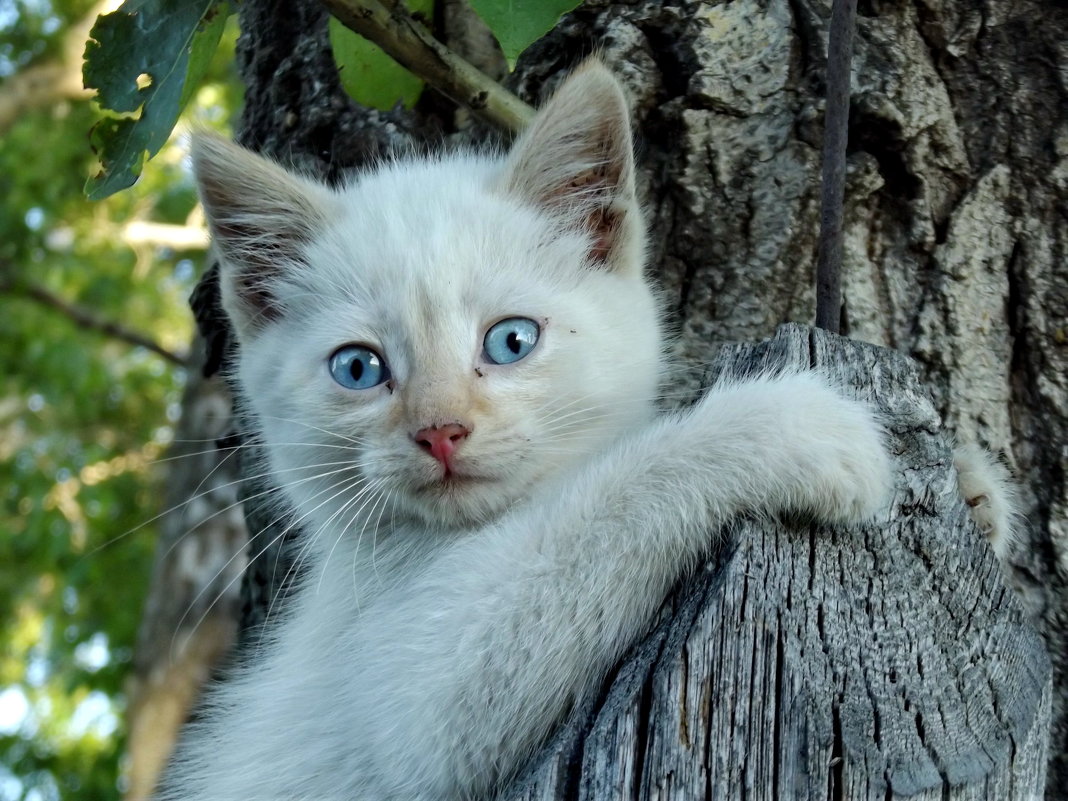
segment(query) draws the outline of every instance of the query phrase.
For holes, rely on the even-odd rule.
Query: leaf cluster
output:
[[[92,127],[91,143],[100,160],[100,168],[89,180],[85,189],[90,198],[99,199],[132,185],[140,173],[145,159],[154,156],[169,136],[179,115],[201,82],[219,40],[226,16],[231,12],[228,0],[128,0],[115,12],[99,17],[85,51],[84,85],[97,91],[97,103],[108,113]],[[394,61],[383,49],[331,18],[329,36],[342,83],[348,93],[361,104],[387,110],[398,104],[411,107],[427,87],[424,77],[412,73]],[[471,0],[471,5],[497,39],[509,64],[514,64],[521,52],[552,28],[561,15],[575,8],[580,0]],[[431,27],[437,10],[434,0],[412,0],[410,6],[391,0],[392,13],[410,15]]]

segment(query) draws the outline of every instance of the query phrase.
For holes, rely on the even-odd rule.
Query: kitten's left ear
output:
[[[322,229],[329,215],[331,193],[324,185],[286,170],[262,157],[212,134],[200,133],[193,137],[192,154],[197,185],[215,245],[221,254],[222,301],[241,339],[253,336],[268,322],[281,316],[285,299],[275,290],[281,281],[304,268],[304,249]]]
[[[591,237],[590,260],[611,269],[641,272],[644,259],[644,231],[635,192],[634,164],[628,105],[619,82],[597,59],[589,59],[570,77],[538,113],[509,154],[505,177],[506,189],[552,214],[563,218],[567,225],[587,231]]]

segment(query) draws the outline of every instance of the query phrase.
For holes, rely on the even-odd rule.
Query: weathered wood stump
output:
[[[958,489],[949,446],[937,415],[911,361],[901,354],[790,324],[765,343],[724,348],[709,376],[782,367],[815,368],[833,376],[845,390],[871,402],[884,416],[898,467],[894,499],[888,516],[861,527],[837,530],[795,521],[772,527],[743,519],[728,533],[722,554],[681,585],[665,605],[659,622],[606,683],[602,696],[580,709],[504,796],[510,801],[544,799],[849,799],[1028,800],[1041,798],[1045,780],[1050,718],[1051,671],[1043,643],[1004,584],[997,561],[972,522]]]

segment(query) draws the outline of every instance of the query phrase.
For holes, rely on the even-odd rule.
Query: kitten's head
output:
[[[636,195],[626,102],[614,78],[596,63],[571,76],[504,159],[466,155],[389,164],[336,190],[294,174],[218,138],[198,137],[193,154],[200,191],[221,258],[223,303],[240,342],[239,379],[262,428],[272,470],[298,511],[319,527],[360,524],[379,515],[415,515],[428,522],[461,527],[497,514],[574,461],[588,457],[651,415],[662,350],[654,298],[642,274],[644,237]]]

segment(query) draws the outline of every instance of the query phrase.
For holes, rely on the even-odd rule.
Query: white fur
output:
[[[996,555],[1003,563],[1008,560],[1018,539],[1018,531],[1022,518],[1018,510],[1018,490],[1007,467],[995,458],[986,450],[974,443],[966,443],[954,448],[954,464],[957,470],[959,489],[965,501],[971,509],[971,515],[980,530],[987,538]]]
[[[834,522],[862,521],[883,507],[889,485],[889,463],[878,427],[865,406],[845,399],[814,374],[791,374],[714,387],[691,411],[657,417],[654,410],[663,356],[654,296],[641,273],[641,226],[634,201],[626,113],[614,81],[596,65],[572,78],[506,160],[469,156],[390,165],[335,193],[317,187],[309,241],[292,244],[285,266],[250,293],[240,275],[250,233],[217,220],[255,222],[255,193],[300,191],[275,167],[242,179],[249,191],[227,198],[227,145],[200,144],[197,169],[216,235],[224,254],[224,294],[241,339],[239,380],[263,429],[270,464],[304,530],[303,585],[270,630],[262,655],[217,690],[201,720],[188,732],[161,796],[169,801],[425,800],[482,798],[522,765],[576,701],[594,688],[647,623],[679,576],[710,552],[716,531],[742,513],[769,515],[792,509]],[[372,346],[391,364],[393,384],[355,392],[335,384],[326,367],[331,352],[350,341]],[[528,357],[511,365],[489,365],[482,356],[482,338],[493,322],[517,314],[542,322],[541,339]],[[456,452],[455,468],[468,482],[443,483],[441,466],[411,440],[414,430],[459,421],[472,431]],[[612,164],[590,183],[589,136],[613,139],[604,150]],[[572,150],[581,177],[570,190],[563,169]],[[539,183],[546,151],[556,163],[549,186]],[[589,214],[602,201],[616,216]]]

